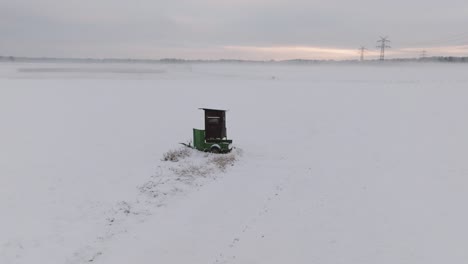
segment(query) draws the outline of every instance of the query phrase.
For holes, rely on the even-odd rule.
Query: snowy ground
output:
[[[281,66],[225,65],[49,64],[0,64],[0,263],[65,263],[69,264],[88,263],[322,263],[326,264],[463,263],[468,262],[468,212],[464,209],[468,196],[468,82],[468,65],[389,65]],[[197,107],[227,108],[228,135],[234,139],[237,150],[220,163],[216,156],[191,151],[178,162],[162,161],[163,154],[190,139],[192,127],[202,128],[202,113]]]

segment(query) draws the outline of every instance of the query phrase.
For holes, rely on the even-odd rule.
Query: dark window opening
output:
[[[220,122],[220,118],[218,117],[208,117],[208,123],[211,124],[219,124]]]

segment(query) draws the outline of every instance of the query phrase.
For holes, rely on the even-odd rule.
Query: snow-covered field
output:
[[[52,264],[105,263],[111,264],[146,263],[319,263],[323,264],[468,263],[468,212],[465,205],[468,199],[468,66],[443,64],[282,66],[278,65],[232,65],[46,64],[0,63],[0,263],[48,263]],[[203,114],[198,107],[227,108],[228,136],[234,140],[236,150],[221,161],[217,155],[189,151],[178,162],[162,161],[163,154],[190,140],[193,127],[203,128]]]

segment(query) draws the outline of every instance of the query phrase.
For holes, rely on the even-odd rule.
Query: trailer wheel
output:
[[[211,154],[212,153],[216,153],[215,154],[221,153],[221,149],[220,148],[216,146],[212,146],[210,149]]]

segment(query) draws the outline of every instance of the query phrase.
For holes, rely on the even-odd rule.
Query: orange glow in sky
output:
[[[328,47],[310,46],[226,46],[222,49],[232,54],[239,54],[240,57],[246,57],[258,60],[267,60],[271,59],[280,60],[294,59],[343,60],[349,60],[358,59],[359,55],[358,49],[352,49]],[[427,47],[398,48],[386,50],[386,57],[391,58],[418,58],[424,49],[428,57],[433,56],[468,56],[468,45],[463,45],[459,46]],[[365,57],[369,59],[374,59],[378,57],[380,53],[380,49],[370,49],[365,52]]]

